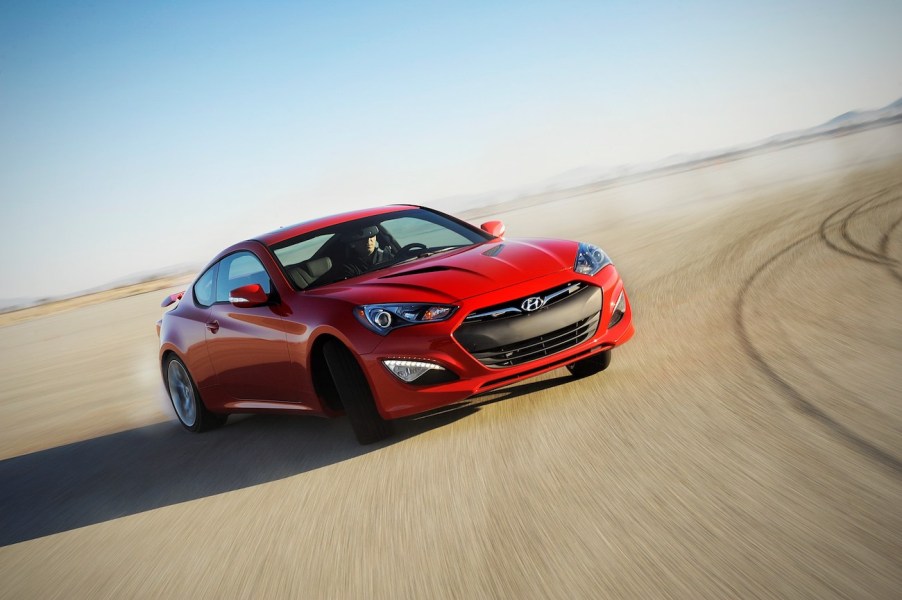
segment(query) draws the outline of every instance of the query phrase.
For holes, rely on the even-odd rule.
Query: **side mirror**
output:
[[[235,289],[230,292],[229,300],[232,305],[239,308],[248,308],[266,305],[269,301],[269,297],[260,284],[250,284]]]
[[[502,238],[505,232],[505,227],[502,221],[496,220],[492,221],[486,222],[481,225],[481,229],[482,229],[494,237],[498,238]]]
[[[164,308],[169,306],[180,300],[186,292],[182,291],[175,294],[168,295],[162,302],[160,306]]]

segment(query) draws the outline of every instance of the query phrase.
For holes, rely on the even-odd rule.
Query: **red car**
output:
[[[565,366],[578,378],[604,370],[611,361],[611,349],[633,336],[630,305],[617,270],[602,249],[589,244],[549,239],[505,240],[503,224],[495,220],[478,227],[425,207],[399,205],[353,212],[287,227],[231,246],[212,259],[186,292],[168,297],[162,306],[176,305],[158,323],[162,375],[179,421],[189,431],[201,431],[222,425],[229,413],[267,412],[334,416],[345,412],[360,443],[370,443],[389,436],[391,420],[458,404],[477,394]]]

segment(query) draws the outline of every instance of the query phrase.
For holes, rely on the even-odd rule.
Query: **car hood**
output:
[[[541,239],[491,242],[408,262],[351,279],[311,290],[309,294],[336,296],[356,304],[383,302],[455,302],[573,267],[577,246],[576,242]]]

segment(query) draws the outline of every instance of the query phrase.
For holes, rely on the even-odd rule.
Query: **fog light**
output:
[[[619,323],[625,313],[625,299],[624,292],[622,291],[615,306],[614,307],[610,321],[608,325],[608,329],[612,328],[618,323]]]
[[[445,371],[444,368],[434,363],[406,360],[383,360],[382,362],[391,373],[400,379],[409,383],[413,382],[425,374],[431,371]]]

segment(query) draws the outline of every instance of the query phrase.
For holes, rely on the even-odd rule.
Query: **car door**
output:
[[[223,393],[236,401],[264,401],[297,402],[299,397],[298,387],[292,373],[284,321],[277,311],[277,304],[245,308],[237,308],[229,302],[230,290],[249,284],[260,284],[269,295],[273,293],[273,284],[264,266],[257,256],[249,251],[239,251],[223,258],[219,263],[216,285],[216,297],[206,324],[207,347]]]

